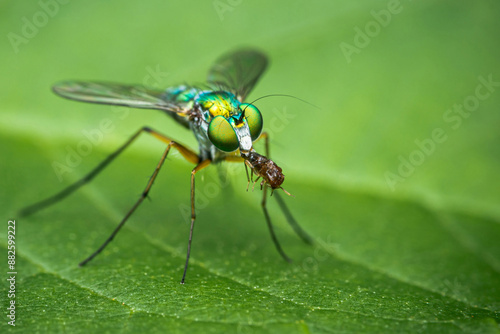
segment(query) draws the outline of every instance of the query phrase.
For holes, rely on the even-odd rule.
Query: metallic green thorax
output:
[[[221,115],[227,117],[240,114],[239,104],[241,104],[232,93],[225,91],[208,91],[182,85],[174,87],[168,88],[165,93],[165,99],[171,101],[185,104],[187,108],[198,106],[203,116],[204,120],[208,123],[216,116]]]
[[[229,117],[240,116],[241,111],[239,108],[240,103],[232,93],[224,91],[217,92],[203,92],[199,94],[196,98],[196,103],[200,106],[204,119],[209,123],[215,116],[224,116],[227,120]]]

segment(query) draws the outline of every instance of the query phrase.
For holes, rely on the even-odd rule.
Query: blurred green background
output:
[[[500,147],[499,1],[364,1],[212,1],[0,1],[1,61],[0,149],[2,157],[0,203],[2,210],[1,249],[7,254],[7,219],[17,218],[16,255],[17,264],[16,327],[8,326],[5,316],[0,326],[3,330],[68,332],[143,331],[202,332],[411,332],[498,331],[500,303]],[[82,270],[76,264],[98,247],[141,193],[163,150],[163,145],[145,135],[91,184],[58,205],[27,218],[17,217],[16,210],[58,191],[86,173],[144,124],[196,148],[194,136],[155,110],[130,110],[73,102],[56,97],[49,89],[55,82],[66,79],[95,80],[145,84],[159,88],[184,83],[202,83],[211,64],[219,55],[242,46],[254,46],[268,54],[272,63],[248,99],[275,93],[290,94],[321,107],[317,109],[293,99],[273,97],[257,102],[271,137],[272,158],[285,170],[285,186],[296,198],[285,198],[297,219],[317,242],[312,248],[302,244],[289,227],[272,199],[269,207],[283,247],[296,261],[290,265],[283,263],[270,240],[260,208],[260,191],[245,192],[246,178],[242,166],[230,166],[232,185],[219,185],[216,167],[200,172],[198,217],[186,286],[180,284],[189,228],[184,215],[189,203],[189,165],[176,155],[169,158],[151,193],[152,201],[146,201],[104,253]],[[67,154],[87,140],[86,133],[98,131],[104,119],[113,125],[82,159],[60,176],[53,169],[54,162],[64,164]],[[1,293],[2,308],[9,302],[6,293]]]

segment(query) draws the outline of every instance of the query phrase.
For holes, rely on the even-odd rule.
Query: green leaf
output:
[[[185,3],[96,1],[60,3],[56,13],[16,53],[8,33],[23,34],[24,17],[30,21],[43,9],[38,2],[9,2],[0,10],[0,27],[6,36],[0,49],[3,97],[0,112],[0,156],[2,224],[0,231],[0,251],[7,255],[7,220],[16,219],[16,327],[7,324],[9,277],[7,265],[2,266],[0,300],[4,313],[0,332],[160,332],[199,333],[463,332],[498,332],[500,319],[500,164],[498,144],[500,90],[498,1],[464,3],[448,0],[435,4],[402,0],[397,8],[392,1],[286,3],[208,1],[186,8]],[[291,94],[319,106],[319,110],[293,99],[269,98],[256,103],[264,115],[264,128],[271,134],[271,155],[287,176],[283,186],[296,197],[284,198],[299,223],[314,237],[314,246],[305,245],[290,228],[272,197],[268,206],[280,242],[294,263],[282,261],[270,238],[260,206],[261,189],[246,192],[246,175],[242,164],[220,166],[232,182],[220,182],[216,166],[197,174],[197,219],[186,285],[179,284],[184,265],[189,229],[189,190],[191,166],[176,153],[170,155],[150,193],[151,201],[145,201],[103,253],[81,269],[77,264],[98,248],[142,193],[165,147],[145,134],[92,182],[58,204],[24,219],[17,210],[53,194],[82,177],[142,126],[149,125],[179,141],[196,148],[193,135],[160,112],[83,104],[58,98],[49,91],[51,84],[67,79],[146,83],[158,87],[202,81],[214,60],[224,52],[242,45],[256,46],[270,55],[271,65],[248,99],[274,93]],[[356,45],[357,29],[369,29],[391,9],[391,13],[365,46]],[[342,50],[343,42],[359,49],[348,58]],[[458,113],[455,105],[467,106]]]

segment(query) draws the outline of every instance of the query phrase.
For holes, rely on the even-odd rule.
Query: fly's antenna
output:
[[[245,106],[245,107],[242,111],[241,115],[238,121],[240,123],[242,122],[244,117],[245,117],[245,110],[247,106]]]
[[[270,97],[288,97],[293,98],[309,105],[317,109],[321,109],[321,108],[307,101],[292,95],[284,94],[271,94],[263,96],[262,96],[252,101],[250,104],[254,104],[254,102],[255,102],[262,99]],[[247,107],[243,108],[246,109],[246,108]],[[244,110],[243,111],[244,113]]]
[[[240,117],[239,122],[241,122],[243,120],[245,113],[246,108],[251,104],[253,105],[254,103],[255,102],[262,99],[270,97],[288,97],[293,98],[309,105],[317,109],[322,110],[319,107],[307,101],[300,98],[296,97],[292,95],[284,94],[271,94],[263,96],[262,96],[256,99],[249,103],[245,107],[242,111],[242,115]]]

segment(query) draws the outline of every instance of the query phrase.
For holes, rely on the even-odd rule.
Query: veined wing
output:
[[[181,105],[168,101],[164,100],[165,91],[148,88],[138,85],[125,85],[112,83],[100,82],[68,81],[56,83],[53,87],[53,91],[57,94],[63,97],[74,100],[93,103],[117,105],[126,106],[135,108],[158,109],[177,113],[185,111]]]
[[[253,88],[258,80],[265,70],[268,64],[268,58],[262,52],[251,49],[243,49],[221,56],[216,62],[209,71],[208,78],[208,82],[220,87],[221,85],[230,91],[242,102]]]

